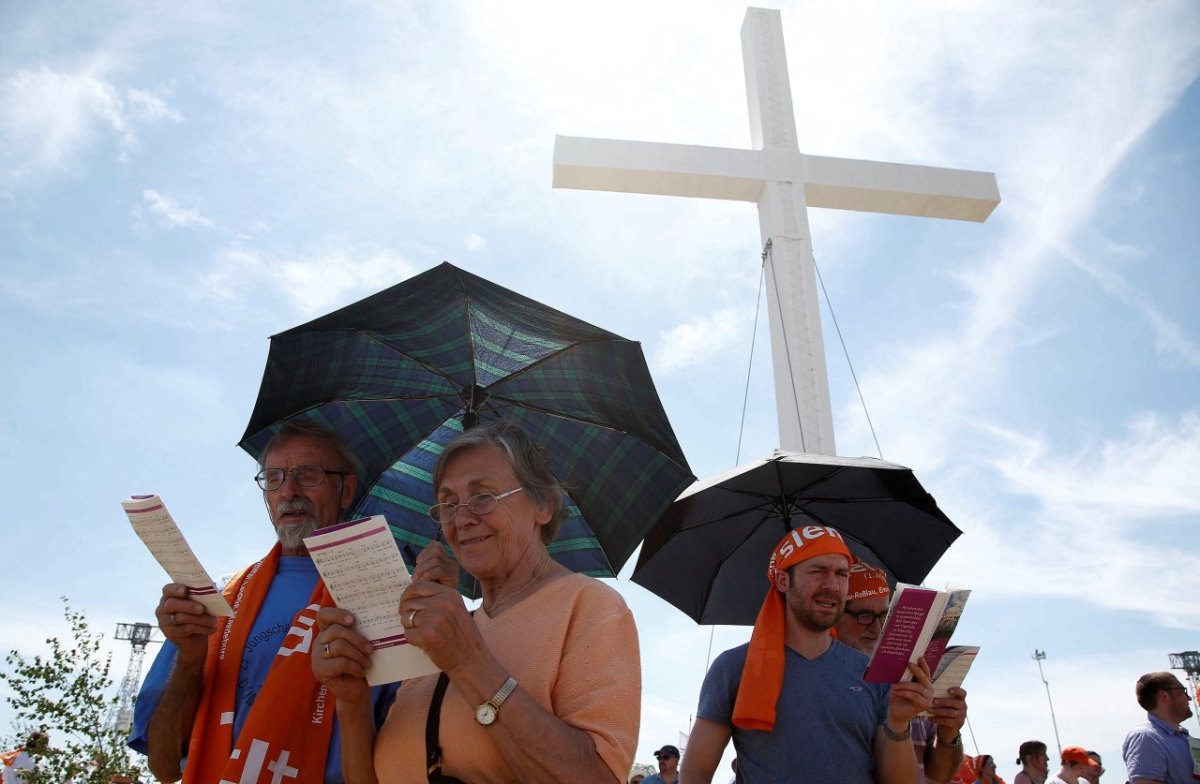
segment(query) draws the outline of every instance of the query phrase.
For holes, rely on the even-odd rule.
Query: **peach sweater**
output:
[[[526,692],[561,719],[592,737],[599,755],[613,772],[613,782],[623,782],[633,762],[640,725],[641,673],[636,625],[622,597],[608,585],[583,575],[573,574],[554,580],[493,619],[480,609],[473,616],[485,643]],[[375,743],[375,768],[380,784],[425,783],[425,724],[437,676],[426,676],[403,684]],[[440,732],[444,773],[474,784],[518,781],[487,733],[474,719],[475,705],[467,705],[451,681],[441,709]]]

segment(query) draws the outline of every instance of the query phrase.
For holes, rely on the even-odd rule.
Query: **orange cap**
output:
[[[1061,753],[1061,759],[1064,764],[1070,762],[1085,766],[1094,766],[1102,764],[1093,758],[1085,748],[1078,746],[1071,746],[1063,749]]]
[[[851,565],[850,570],[847,601],[872,598],[879,596],[886,598],[890,596],[891,591],[887,581],[886,575],[883,571],[863,562],[858,562]]]

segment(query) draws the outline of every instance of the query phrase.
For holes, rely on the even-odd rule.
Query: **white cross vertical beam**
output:
[[[807,210],[810,206],[984,222],[1000,201],[995,176],[989,173],[803,155],[799,150],[779,11],[749,8],[741,31],[753,150],[566,137],[555,137],[553,187],[739,200],[758,203],[761,240],[772,247],[766,272],[780,447],[795,451],[835,455],[831,410]]]

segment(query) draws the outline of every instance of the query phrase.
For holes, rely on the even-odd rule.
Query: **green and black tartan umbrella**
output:
[[[437,532],[425,509],[435,501],[431,485],[432,467],[443,446],[467,425],[498,418],[514,420],[549,451],[556,475],[567,489],[570,516],[550,552],[571,569],[598,576],[614,576],[665,509],[694,479],[658,397],[639,345],[445,263],[402,283],[308,323],[273,336],[258,400],[240,446],[256,458],[281,422],[295,418],[316,420],[340,432],[365,465],[354,510],[358,515],[385,514],[409,561]],[[477,597],[478,586],[464,574],[462,592]]]

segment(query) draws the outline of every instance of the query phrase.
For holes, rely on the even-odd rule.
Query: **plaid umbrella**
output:
[[[438,527],[425,514],[434,499],[431,470],[444,445],[470,424],[503,417],[516,422],[549,452],[555,474],[567,489],[569,518],[550,550],[555,559],[574,570],[597,576],[615,576],[650,527],[682,489],[694,480],[655,389],[639,345],[445,263],[402,283],[308,323],[273,336],[259,396],[240,446],[256,458],[283,421],[294,418],[311,419],[337,430],[364,463],[354,513],[385,515],[411,566],[415,553],[437,535]],[[464,574],[461,588],[469,597],[480,595],[473,577]]]
[[[851,458],[778,451],[692,486],[679,497],[647,536],[631,579],[680,609],[700,624],[753,625],[769,586],[766,574],[771,551],[787,531],[813,523],[834,527],[842,533],[851,551],[859,558],[886,571],[890,582],[920,583],[961,531],[950,521],[907,467],[867,457]]]

